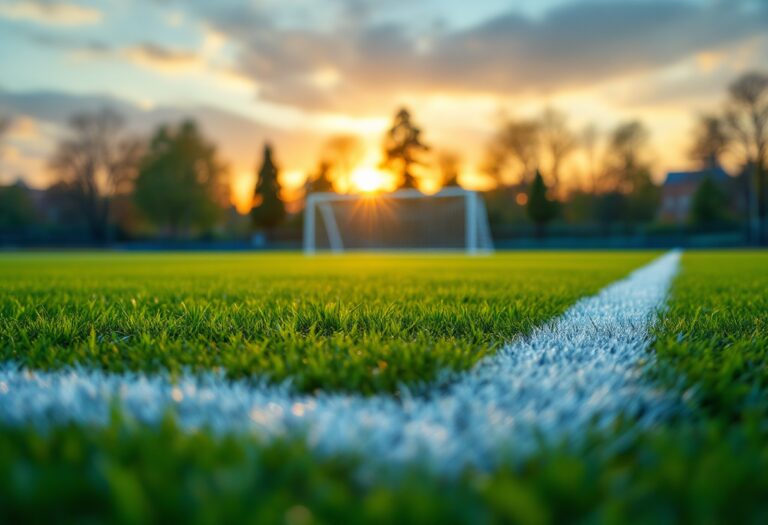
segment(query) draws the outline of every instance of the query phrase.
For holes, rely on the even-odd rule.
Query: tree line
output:
[[[147,139],[129,133],[122,116],[108,107],[94,112],[78,114],[69,119],[67,134],[58,144],[49,161],[49,167],[56,180],[44,191],[45,209],[49,220],[64,237],[79,229],[84,233],[79,239],[99,243],[107,243],[124,236],[149,236],[173,238],[191,238],[209,234],[222,223],[231,207],[228,179],[229,169],[213,142],[207,139],[194,121],[187,120],[175,125],[162,125]],[[285,211],[269,146],[267,148],[255,191],[256,201],[252,214],[254,225],[272,227],[284,218]],[[0,230],[27,229],[40,221],[29,193],[21,182],[0,189]]]
[[[80,225],[93,242],[109,242],[117,236],[149,235],[186,238],[208,234],[233,219],[229,202],[228,167],[215,146],[192,120],[161,126],[147,139],[130,134],[120,114],[108,109],[71,117],[67,133],[57,146],[48,164],[56,180],[45,192],[45,203],[53,212],[53,223]],[[649,131],[640,120],[628,120],[603,133],[594,124],[575,130],[564,111],[547,108],[529,119],[502,113],[484,150],[479,171],[492,179],[496,188],[486,194],[492,225],[501,226],[528,221],[541,236],[550,222],[557,220],[570,224],[598,224],[608,232],[618,225],[650,224],[658,215],[660,189],[651,179],[652,163]],[[768,184],[768,74],[753,72],[742,75],[731,84],[721,110],[698,117],[690,142],[689,158],[702,170],[716,170],[727,164],[736,167],[744,183],[747,221],[753,238],[768,242]],[[382,138],[380,168],[396,175],[396,188],[418,188],[423,170],[437,170],[442,186],[459,185],[464,166],[458,153],[428,145],[408,109],[400,109]],[[361,140],[350,134],[330,137],[323,146],[315,169],[307,176],[304,192],[353,190],[352,174],[366,154]],[[255,230],[271,232],[285,224],[292,215],[288,212],[272,147],[266,144],[260,161],[249,224],[239,223],[240,234]],[[0,232],[34,223],[34,205],[19,184],[0,188]],[[707,179],[697,190],[691,210],[691,220],[706,223],[731,220],[721,187]],[[10,125],[9,119],[0,119],[0,133]]]

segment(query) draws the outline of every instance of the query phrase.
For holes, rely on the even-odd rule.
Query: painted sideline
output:
[[[654,360],[646,350],[650,340],[649,329],[664,303],[672,280],[678,269],[680,253],[670,252],[591,297],[580,300],[557,319],[516,340],[443,387],[436,387],[420,397],[360,396],[344,394],[303,395],[294,393],[288,384],[269,385],[262,381],[230,381],[215,373],[184,376],[174,382],[165,375],[114,374],[78,367],[52,372],[32,372],[12,363],[0,364],[0,421],[6,424],[42,426],[65,422],[102,425],[109,421],[110,408],[117,403],[127,417],[153,425],[171,410],[185,429],[209,428],[215,432],[254,433],[262,437],[305,436],[311,448],[319,453],[356,452],[386,463],[420,460],[444,473],[454,473],[469,465],[488,469],[504,458],[529,454],[544,440],[577,439],[589,425],[608,426],[620,413],[636,419],[641,427],[656,423],[672,409],[673,401],[642,378],[642,363]]]

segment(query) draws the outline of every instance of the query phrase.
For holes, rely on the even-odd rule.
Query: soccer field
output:
[[[502,254],[486,257],[363,255],[306,258],[292,254],[7,254],[0,257],[0,426],[0,522],[43,521],[51,515],[75,521],[321,523],[359,522],[592,522],[762,521],[768,517],[768,362],[768,254],[761,252],[690,252],[661,266],[646,266],[663,254],[647,252],[543,252]],[[484,385],[503,373],[511,374],[467,406],[473,413],[490,406],[476,440],[454,440],[463,449],[494,442],[483,458],[446,473],[426,463],[427,451],[447,449],[430,443],[421,462],[418,449],[394,466],[347,436],[329,450],[312,425],[295,423],[341,400],[352,418],[359,405],[367,418],[416,404],[423,409],[407,412],[409,425],[431,428],[418,434],[451,441],[459,425],[430,415],[470,378]],[[235,396],[250,403],[246,418],[267,417],[274,393],[302,400],[294,417],[273,424],[237,426],[229,423],[238,412],[228,405]],[[587,395],[567,412],[549,412],[548,390]],[[593,364],[602,372],[621,369],[622,392],[589,380]],[[533,435],[539,426],[555,430],[522,455],[521,428]],[[206,400],[204,388],[188,378],[216,381]],[[649,420],[648,413],[656,401],[669,409]],[[575,356],[563,366],[552,364],[560,354]],[[571,352],[591,343],[596,351],[583,355]],[[502,403],[504,391],[527,392]],[[522,360],[523,352],[541,352],[541,358]],[[661,302],[648,296],[655,287],[663,292]],[[564,425],[551,419],[556,416],[579,423]]]

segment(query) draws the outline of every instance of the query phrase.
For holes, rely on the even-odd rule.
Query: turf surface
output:
[[[764,417],[768,416],[768,325],[768,252],[699,252],[684,255],[684,272],[679,276],[672,292],[674,299],[657,332],[658,338],[655,348],[672,381],[684,380],[690,388],[688,395],[703,410],[716,416],[739,420],[746,414],[755,412]]]
[[[765,523],[768,519],[768,361],[766,339],[768,253],[729,252],[721,253],[687,253],[666,313],[656,329],[658,359],[650,373],[665,387],[685,394],[686,411],[662,427],[645,433],[634,433],[631,421],[622,422],[610,433],[597,433],[576,449],[566,446],[545,449],[528,460],[491,473],[467,472],[458,480],[441,480],[415,468],[392,476],[361,469],[359,458],[343,457],[321,460],[312,457],[300,442],[279,442],[260,446],[251,438],[214,439],[204,433],[184,434],[170,420],[159,428],[144,428],[116,416],[108,429],[59,428],[42,435],[33,429],[3,428],[0,440],[0,522],[76,521],[223,523],[227,522],[292,523],[565,523]],[[531,268],[565,275],[570,271],[541,257]],[[49,292],[26,283],[27,295],[42,303]],[[57,271],[48,278],[66,286],[87,287],[87,281],[70,282]]]
[[[0,286],[5,292],[0,299],[0,360],[13,360],[28,367],[46,369],[79,363],[112,371],[202,370],[223,368],[231,377],[266,376],[276,381],[290,379],[299,391],[342,390],[365,393],[397,391],[398,385],[428,382],[441,370],[464,370],[511,338],[557,315],[580,297],[590,294],[653,258],[651,253],[565,253],[511,254],[475,258],[427,256],[361,256],[305,258],[299,255],[168,254],[58,254],[8,255],[0,257]]]

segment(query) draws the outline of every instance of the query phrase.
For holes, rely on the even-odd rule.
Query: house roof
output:
[[[697,184],[702,182],[705,178],[710,177],[716,182],[727,182],[730,178],[728,174],[720,167],[705,170],[689,171],[677,171],[668,173],[664,182],[664,186],[667,186],[681,184]]]

